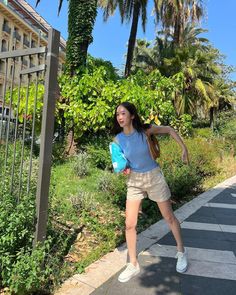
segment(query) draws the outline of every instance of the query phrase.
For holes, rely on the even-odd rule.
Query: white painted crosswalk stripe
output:
[[[190,259],[189,264],[189,268],[185,274],[190,275],[220,279],[232,280],[236,281],[236,265],[230,264],[218,263],[202,261],[191,261]]]
[[[206,261],[218,263],[223,263],[234,264],[236,267],[236,258],[233,252],[231,251],[226,251],[210,249],[206,249],[190,247],[186,247],[189,259],[201,261]],[[176,246],[166,245],[154,244],[150,249],[141,253],[144,255],[148,255],[164,257],[174,258],[176,254]]]
[[[189,265],[186,275],[194,275],[198,276],[215,278],[232,280],[236,280],[236,257],[232,251],[226,251],[207,249],[196,248],[190,247],[186,247],[188,255]],[[174,258],[176,253],[176,246],[154,244],[151,248],[146,251],[142,252],[142,255],[147,255],[159,257],[161,263],[161,257],[165,257]]]
[[[220,203],[207,203],[203,206],[206,207],[210,207],[226,209],[236,209],[236,204],[232,204]]]
[[[236,233],[236,226],[234,225],[215,224],[205,223],[195,222],[191,222],[183,221],[185,222],[181,223],[181,228],[197,230],[215,231],[231,233]]]

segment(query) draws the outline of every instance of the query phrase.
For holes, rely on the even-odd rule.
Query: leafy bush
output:
[[[86,147],[89,154],[89,158],[90,158],[92,164],[96,167],[103,170],[107,169],[108,170],[112,170],[112,164],[111,160],[108,146],[105,148],[93,145],[90,145]]]
[[[108,170],[112,170],[112,164],[110,155],[109,150],[109,144],[112,140],[112,138],[106,134],[98,134],[96,135],[91,136],[87,135],[85,138],[84,136],[82,144],[86,152],[88,153],[90,161],[93,166],[103,170],[107,169]]]
[[[182,136],[187,137],[191,136],[193,131],[192,122],[192,118],[191,116],[187,114],[183,114],[178,118],[173,118],[171,122],[170,121],[170,125],[176,129]]]
[[[69,200],[74,208],[79,212],[84,211],[82,210],[88,211],[96,209],[97,203],[95,199],[93,194],[91,192],[87,192],[80,188],[78,192],[78,195],[74,195],[69,197]]]
[[[191,194],[199,190],[199,189],[201,182],[201,176],[197,174],[196,167],[192,166],[194,165],[189,166],[181,164],[177,164],[171,171],[166,172],[165,176],[170,188],[172,195],[175,199],[181,199],[185,196],[189,194]]]
[[[205,177],[214,175],[218,172],[217,170],[216,159],[220,157],[221,151],[223,148],[224,143],[217,139],[207,140],[203,138],[198,137],[193,139],[185,139],[185,142],[188,148],[190,160],[190,166],[182,165],[181,158],[181,150],[177,143],[172,140],[162,139],[160,140],[161,152],[161,157],[159,161],[172,192],[173,196],[177,199],[181,200],[185,196],[196,192],[200,190],[202,182]]]
[[[105,171],[98,177],[97,181],[98,189],[103,192],[107,193],[107,194],[109,198],[113,203],[121,206],[124,207],[126,198],[126,178],[121,174],[119,174],[119,175]]]
[[[32,244],[35,221],[35,201],[33,196],[27,197],[22,197],[20,202],[18,203],[16,199],[10,195],[4,194],[1,199],[0,206],[0,253],[1,251],[0,260],[4,253],[15,254],[20,248],[26,245],[28,246]]]
[[[194,135],[195,137],[199,137],[209,139],[215,136],[214,135],[214,134],[211,128],[198,128],[194,129]]]
[[[107,70],[103,67],[99,67],[88,71],[81,76],[77,75],[73,77],[63,75],[60,79],[59,83],[64,100],[58,103],[58,109],[64,110],[67,130],[74,128],[76,139],[80,138],[88,133],[92,134],[110,129],[112,124],[115,106],[124,101],[130,101],[136,105],[143,120],[149,120],[151,115],[157,116],[159,120],[162,124],[169,124],[177,115],[171,98],[173,97],[176,91],[181,85],[181,81],[173,77],[167,78],[162,76],[159,71],[153,71],[149,76],[139,71],[137,74],[126,79],[115,81],[107,79]],[[182,124],[181,118],[179,124]]]
[[[75,156],[73,160],[74,160],[74,170],[76,175],[80,177],[83,177],[89,174],[90,167],[89,163],[89,159],[88,154],[84,152],[81,152]]]
[[[223,130],[226,125],[230,122],[235,120],[236,118],[236,111],[234,110],[225,110],[227,111],[222,111],[218,113],[216,123],[216,129],[219,130]]]
[[[11,292],[18,295],[29,295],[35,292],[43,289],[48,281],[48,277],[51,271],[48,267],[44,268],[43,263],[48,249],[46,249],[47,245],[46,243],[44,246],[38,246],[32,250],[30,248],[26,249],[22,248],[20,250],[16,255],[14,261],[11,261],[8,256],[3,257],[2,262],[5,267],[4,267],[2,271],[3,283],[8,285]]]
[[[26,146],[24,149],[24,158],[22,164],[22,172],[21,169],[21,163],[22,147],[20,142],[17,142],[16,145],[15,156],[14,160],[14,146],[11,142],[8,146],[8,154],[6,163],[7,164],[5,168],[5,154],[6,156],[5,146],[0,144],[0,167],[3,167],[0,172],[1,177],[0,178],[0,185],[2,194],[6,193],[7,195],[11,190],[11,194],[17,198],[21,195],[20,194],[24,195],[28,194],[28,188],[30,191],[30,193],[35,194],[36,192],[36,188],[38,176],[38,169],[39,165],[38,163],[38,159],[33,156],[30,160],[30,150]],[[14,175],[12,173],[14,167]]]
[[[231,121],[225,122],[225,123],[219,130],[219,131],[221,135],[222,136],[228,139],[233,140],[235,141],[236,139],[236,118],[234,119],[229,120]]]

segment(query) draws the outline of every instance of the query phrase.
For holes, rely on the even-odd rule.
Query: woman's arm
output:
[[[187,148],[182,139],[179,135],[172,127],[168,126],[164,126],[150,125],[152,126],[148,129],[148,133],[151,134],[157,135],[160,134],[169,134],[180,146],[182,150],[182,159],[184,163],[188,164],[189,162],[188,152]]]

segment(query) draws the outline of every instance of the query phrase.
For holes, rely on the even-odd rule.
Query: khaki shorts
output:
[[[162,202],[168,200],[171,196],[170,190],[166,182],[163,174],[159,167],[147,172],[141,173],[131,171],[127,183],[127,200],[140,200],[148,196],[152,200],[158,202]]]

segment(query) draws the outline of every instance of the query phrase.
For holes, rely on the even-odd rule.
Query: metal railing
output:
[[[2,45],[1,50],[1,52],[6,52],[7,50],[7,46]]]
[[[26,38],[28,37],[24,37],[23,40],[23,44],[28,47],[30,46],[30,43],[28,39]]]
[[[59,47],[60,33],[52,28],[49,32],[48,47],[43,47],[31,48],[20,50],[16,50],[0,53],[0,60],[5,60],[5,65],[3,89],[3,94],[0,104],[1,109],[0,118],[0,197],[3,197],[5,192],[15,197],[19,203],[23,195],[35,194],[36,200],[36,213],[37,222],[34,243],[45,240],[46,234],[46,230],[48,211],[48,201],[53,138],[56,95],[58,88],[57,80]],[[37,55],[37,61],[39,54],[46,54],[46,63],[42,64],[37,64],[31,68],[29,63],[27,68],[23,67],[23,61]],[[39,77],[44,73],[44,96],[39,98],[39,87],[42,87]],[[34,153],[35,141],[40,136],[40,151],[38,159]],[[34,166],[35,159],[37,171],[35,187],[33,184],[32,173],[35,171]],[[42,112],[38,111],[38,102],[44,103]],[[13,67],[10,76],[8,72],[10,63]],[[16,58],[19,58],[20,62],[16,63]],[[34,90],[32,99],[32,89]]]
[[[21,41],[21,36],[18,31],[14,31],[13,36],[17,41]]]
[[[32,40],[31,43],[31,48],[36,48],[37,46],[37,45],[36,41]]]
[[[11,34],[11,28],[7,25],[9,24],[4,23],[2,29],[3,31],[9,34]]]
[[[24,56],[22,62],[22,63],[24,66],[28,66],[28,62]]]

